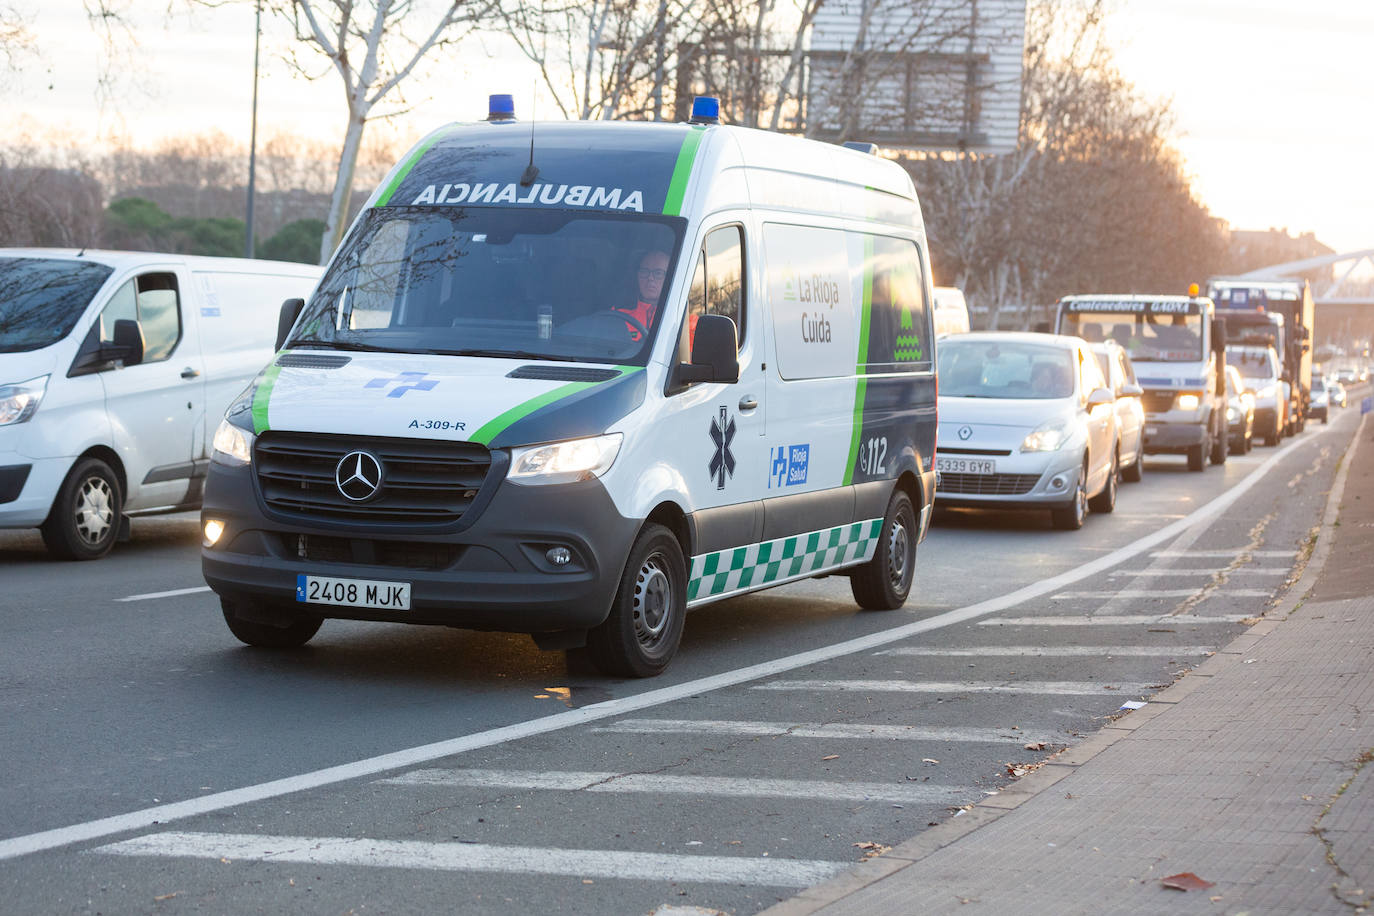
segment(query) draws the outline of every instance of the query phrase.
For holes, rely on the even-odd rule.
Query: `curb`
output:
[[[899,872],[989,823],[996,821],[1055,784],[1141,726],[1158,717],[1206,683],[1202,678],[1209,678],[1236,663],[1300,607],[1315,586],[1332,549],[1333,535],[1347,478],[1367,419],[1362,415],[1333,482],[1320,523],[1316,545],[1300,578],[1290,586],[1276,605],[1265,611],[1258,622],[1148,701],[1147,705],[1106,725],[1095,734],[1047,759],[1043,765],[968,809],[898,845],[885,854],[859,864],[832,879],[761,911],[757,916],[806,916]]]

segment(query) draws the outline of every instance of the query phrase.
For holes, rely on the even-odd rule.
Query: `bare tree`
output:
[[[9,74],[16,72],[20,69],[25,58],[33,54],[35,49],[34,35],[29,31],[27,17],[13,5],[3,4],[0,8],[0,85]]]

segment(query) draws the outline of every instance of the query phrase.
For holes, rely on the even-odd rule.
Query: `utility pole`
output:
[[[255,20],[255,44],[253,74],[253,89],[250,140],[250,156],[247,189],[246,218],[245,258],[254,258],[254,215],[256,138],[259,64],[259,54],[261,27],[261,0],[257,0]]]

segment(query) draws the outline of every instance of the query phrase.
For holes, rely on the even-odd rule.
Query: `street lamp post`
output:
[[[256,139],[258,88],[261,11],[261,0],[256,3],[255,28],[255,44],[253,74],[253,89],[250,140],[250,155],[247,187],[245,257],[250,258],[254,257],[254,215]]]

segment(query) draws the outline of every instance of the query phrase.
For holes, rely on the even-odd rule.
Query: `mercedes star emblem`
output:
[[[967,440],[971,437],[973,432],[970,426],[965,425],[958,429],[957,434],[960,440]]]
[[[364,502],[376,496],[380,491],[383,480],[383,472],[381,462],[377,457],[366,451],[352,451],[344,456],[336,466],[335,479],[338,490],[347,499],[354,502]]]

